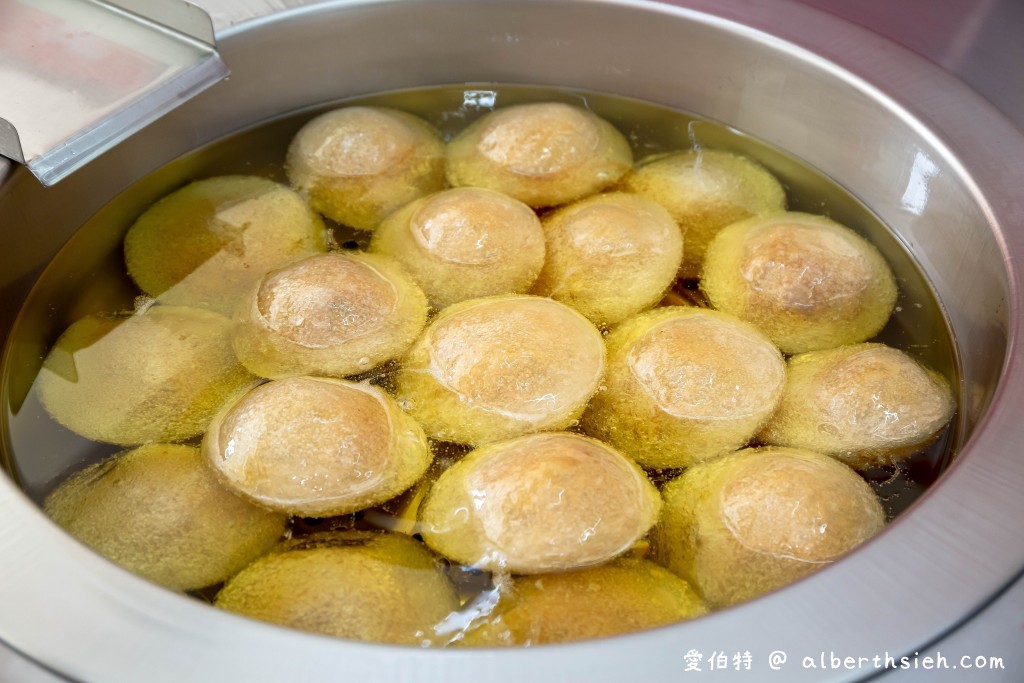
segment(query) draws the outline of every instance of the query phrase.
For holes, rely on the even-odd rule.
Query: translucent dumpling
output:
[[[127,231],[124,244],[128,273],[145,293],[167,304],[203,307],[230,315],[240,298],[264,273],[295,260],[326,251],[326,232],[322,221],[299,194],[287,187],[265,178],[250,176],[218,176],[194,182],[165,197],[144,212]]]
[[[300,129],[289,146],[286,159],[286,168],[291,184],[308,197],[313,208],[334,221],[357,229],[373,231],[383,218],[399,207],[421,196],[441,190],[444,186],[444,144],[439,132],[427,122],[411,114],[389,108],[354,106],[334,110],[316,117]]]
[[[475,445],[533,432],[565,429],[578,418],[603,377],[605,349],[599,330],[582,315],[551,299],[532,296],[507,296],[468,300],[445,309],[430,324],[401,361],[401,366],[395,377],[395,392],[401,404],[421,423],[429,436],[442,440]]]
[[[220,608],[266,622],[310,632],[358,640],[419,646],[433,634],[433,627],[459,606],[456,591],[445,575],[440,560],[421,543],[403,534],[361,531],[339,531],[292,539],[270,554],[255,561],[227,583],[217,596],[215,603]]]
[[[175,590],[199,589],[221,582],[270,549],[280,538],[285,530],[286,517],[249,503],[223,488],[203,461],[198,448],[184,445],[150,444],[117,455],[72,475],[47,497],[43,507],[49,516],[70,534],[114,562],[143,577]]]
[[[88,316],[72,324],[48,353],[37,380],[40,399],[47,411],[60,423],[86,438],[124,445],[185,440],[202,433],[215,413],[225,402],[249,389],[258,380],[240,365],[231,346],[229,319],[204,309],[156,305],[141,313],[128,316]]]
[[[588,110],[566,104],[550,102],[508,106],[488,113],[470,125],[449,142],[446,152],[447,177],[450,185],[484,187],[504,193],[533,207],[555,206],[598,192],[611,186],[631,168],[632,153],[626,138],[609,123]]]
[[[494,571],[529,573],[560,571],[601,563],[628,550],[656,521],[661,502],[656,488],[634,462],[599,441],[565,432],[534,434],[484,446],[470,453],[440,476],[431,488],[420,511],[421,531],[426,542],[441,554],[460,563]]]
[[[894,277],[888,265],[876,248],[850,229],[822,216],[791,212],[740,221],[723,229],[709,246],[701,277],[701,287],[714,307],[750,322],[766,333],[784,353],[793,354],[865,341],[875,335],[886,325],[895,304],[897,292]]]
[[[902,351],[878,343],[865,343],[796,355],[788,361],[788,383],[778,410],[762,431],[761,438],[766,443],[814,450],[837,458],[858,469],[893,463],[913,453],[937,436],[953,416],[954,402],[948,381],[937,373],[926,368]]]
[[[231,490],[268,508],[304,517],[323,517],[354,512],[384,502],[413,485],[426,470],[432,458],[423,430],[378,387],[331,378],[293,377],[263,384],[229,405],[215,417],[203,441],[204,455]]]
[[[652,535],[658,561],[692,584],[713,609],[745,601],[785,585],[835,561],[882,529],[886,519],[881,505],[872,488],[849,467],[827,456],[806,450],[768,447],[744,450],[691,467],[663,488],[665,506],[659,523]]]

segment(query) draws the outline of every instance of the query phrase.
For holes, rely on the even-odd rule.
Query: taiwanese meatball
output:
[[[779,351],[758,329],[729,315],[703,308],[668,306],[626,320],[607,336],[608,368],[604,389],[596,394],[582,420],[586,433],[609,442],[645,467],[658,469],[683,467],[742,448],[753,437],[778,405],[785,383],[785,364]]]
[[[762,432],[761,438],[765,443],[815,450],[835,457],[858,469],[894,463],[918,450],[935,438],[953,417],[954,401],[948,381],[937,373],[924,367],[904,352],[879,343],[865,343],[796,355],[788,361],[788,383],[778,410]]]
[[[456,591],[443,572],[440,560],[421,543],[403,534],[363,531],[338,531],[289,540],[274,552],[255,561],[227,583],[217,596],[215,603],[220,608],[259,620],[304,631],[357,640],[418,646],[432,635],[433,627],[459,606]]]
[[[364,231],[373,231],[383,218],[399,207],[424,195],[441,190],[445,186],[444,167],[444,144],[439,132],[427,122],[411,114],[388,108],[352,106],[330,111],[310,121],[294,137],[287,151],[286,168],[291,184],[308,198],[313,208],[334,221]]]
[[[231,325],[229,319],[205,309],[156,305],[139,314],[127,316],[90,315],[70,325],[47,355],[37,380],[40,401],[57,422],[89,439],[123,445],[182,441],[201,434],[222,404],[252,387],[258,379],[241,367],[231,347]]]
[[[687,582],[652,561],[626,557],[592,568],[538,576],[515,577],[505,586],[493,613],[479,625],[472,628],[456,643],[469,646],[528,646],[569,642],[638,631],[681,621],[705,614],[707,610],[701,599]]]
[[[450,189],[413,202],[388,217],[374,233],[369,250],[394,258],[424,291],[433,307],[440,309],[463,300],[488,296],[526,292],[537,278],[545,259],[544,237],[540,222],[533,210],[521,202],[491,190],[467,187]]]
[[[609,123],[588,110],[562,103],[536,103],[510,106],[490,112],[474,122],[449,142],[446,152],[447,178],[452,186],[486,187],[506,194],[533,207],[553,206],[575,200],[610,187],[629,170],[632,164],[632,153],[627,139]]]
[[[216,415],[203,441],[204,455],[230,489],[265,507],[304,517],[323,517],[354,512],[384,502],[410,487],[424,474],[432,458],[423,430],[380,389],[375,386],[328,378],[294,377],[262,384]]]
[[[395,378],[395,390],[400,403],[420,422],[429,436],[441,440],[473,445],[534,432],[565,429],[578,419],[604,374],[604,343],[598,330],[580,314],[551,299],[532,296],[507,296],[468,300],[447,308],[436,317],[403,358]]]
[[[285,516],[251,504],[222,488],[194,446],[150,443],[88,467],[70,477],[48,496],[43,507],[49,516],[73,536],[117,564],[141,576],[169,588],[183,591],[204,588],[225,580],[278,542],[285,529]]]
[[[560,209],[545,217],[543,222],[547,251],[547,257],[533,292],[562,302],[576,309],[600,327],[608,327],[657,304],[676,277],[684,250],[682,236],[671,216],[660,206],[640,196],[621,193],[608,193],[584,199]]]
[[[534,434],[477,448],[443,473],[433,485],[420,511],[421,531],[427,544],[449,559],[477,568],[516,573],[538,573],[566,570],[600,563],[627,551],[655,523],[661,503],[657,490],[637,465],[607,445],[579,435],[563,432]]]
[[[699,149],[667,153],[646,158],[623,180],[622,187],[625,191],[639,194],[662,205],[675,219],[683,233],[686,247],[680,273],[683,278],[698,277],[709,241],[725,226],[742,219],[783,211],[786,206],[785,192],[776,178],[759,164],[745,157],[726,151]]]
[[[266,275],[242,302],[235,316],[233,346],[241,362],[255,374],[270,378],[309,374],[335,376],[346,376],[365,372],[405,351],[422,329],[426,321],[427,305],[425,295],[393,261],[381,255],[333,252],[306,259]]]
[[[877,249],[850,229],[822,216],[792,212],[741,221],[724,228],[709,246],[702,274],[701,287],[714,307],[748,321],[761,329],[788,355],[866,341],[876,335],[885,326],[895,305],[897,290],[893,274]]]
[[[658,561],[692,584],[712,609],[739,603],[785,585],[831,563],[881,530],[886,518],[873,489],[849,467],[828,456],[800,449],[768,447],[747,449],[691,467],[663,488],[665,504],[660,522],[652,534]]]
[[[124,246],[128,273],[145,293],[167,304],[202,307],[230,315],[241,296],[265,273],[292,261],[326,251],[326,231],[321,219],[294,190],[267,179],[250,176],[220,176],[194,182],[160,200],[141,215],[129,229],[125,237]]]

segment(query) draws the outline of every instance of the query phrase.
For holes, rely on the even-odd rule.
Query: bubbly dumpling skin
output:
[[[872,488],[849,467],[828,456],[801,449],[766,447],[747,449],[691,467],[663,488],[664,506],[660,522],[652,533],[657,561],[691,583],[712,610],[739,603],[781,587],[831,563],[882,530],[886,514]]]
[[[217,607],[255,619],[304,631],[357,640],[417,646],[432,636],[434,627],[459,606],[456,591],[443,572],[440,560],[421,543],[403,534],[365,531],[339,531],[316,534],[290,540],[273,552],[255,561],[227,583],[215,599]]]
[[[204,456],[230,490],[265,507],[304,517],[323,517],[351,513],[382,503],[406,490],[422,477],[433,458],[422,429],[377,386],[329,378],[293,377],[262,384],[217,414],[202,443]]]
[[[897,297],[895,279],[887,263],[875,247],[848,228],[825,217],[796,212],[787,212],[740,221],[724,228],[709,246],[701,277],[701,288],[714,307],[748,321],[762,330],[788,355],[866,341],[880,332],[890,317]]]
[[[445,309],[428,326],[400,361],[400,367],[394,378],[395,392],[400,404],[421,424],[429,437],[473,446],[529,433],[565,429],[577,420],[604,375],[605,349],[599,330],[580,314],[554,300],[535,296],[515,295],[468,300]]]
[[[36,382],[41,403],[56,421],[88,439],[128,446],[147,443],[182,441],[201,434],[222,404],[252,387],[259,380],[240,365],[231,347],[231,322],[225,317],[205,309],[157,305],[137,314],[126,316],[89,315],[75,322],[64,332],[48,354]]]
[[[208,308],[229,316],[242,295],[265,273],[292,261],[327,251],[326,232],[322,220],[294,190],[268,179],[254,176],[218,176],[194,182],[166,196],[140,215],[125,235],[124,248],[128,273],[145,293],[165,304]]]
[[[486,187],[506,194],[534,208],[560,205],[606,189],[619,180],[632,166],[632,151],[626,138],[609,123],[587,110],[563,103],[545,102],[509,106],[489,112],[471,124],[448,143],[446,154],[447,179],[452,186]]]
[[[641,196],[622,193],[606,193],[581,200],[552,212],[543,219],[547,255],[541,272],[532,292],[558,300],[579,311],[599,327],[606,328],[655,305],[676,278],[684,250],[682,235],[671,216],[659,205]]]
[[[708,244],[721,229],[734,222],[751,217],[769,214],[786,210],[785,192],[778,180],[767,170],[751,159],[723,150],[697,149],[660,154],[641,160],[635,169],[623,179],[621,186],[624,191],[639,194],[663,206],[677,222],[683,234],[686,247],[679,274],[685,278],[695,278],[699,276]]]
[[[759,436],[767,444],[810,449],[832,456],[857,469],[893,464],[917,451],[936,437],[952,418],[955,406],[949,383],[944,377],[920,364],[903,351],[877,343],[864,343],[793,356],[788,362],[789,381],[778,410]]]
[[[471,628],[455,644],[467,646],[529,646],[570,642],[604,637],[643,630],[702,616],[707,610],[701,599],[687,582],[655,563],[637,558],[624,557],[596,567],[547,575],[514,577],[498,589],[501,595],[493,612],[481,623]]]
[[[122,567],[163,586],[180,591],[199,589],[221,582],[270,549],[284,534],[286,516],[255,506],[222,488],[194,446],[167,444],[149,444],[119,454],[72,475],[47,497],[43,508],[51,518],[73,536]]]
[[[330,111],[311,120],[295,135],[287,151],[286,169],[290,183],[301,193],[307,196],[313,208],[332,220],[359,230],[372,231],[392,211],[424,195],[441,190],[445,187],[444,143],[439,132],[430,124],[417,116],[394,109],[379,107],[351,106]]]
[[[580,435],[561,432],[529,435],[477,448],[440,476],[428,493],[420,512],[421,532],[426,543],[447,558],[476,568],[521,574],[555,572],[598,564],[624,553],[654,525],[661,505],[659,494],[644,472],[632,461],[606,445]]]
[[[521,202],[493,190],[466,187],[449,189],[415,201],[392,214],[375,230],[370,246],[370,252],[385,254],[397,261],[423,290],[434,308],[441,309],[463,300],[495,295],[525,293],[535,281],[545,260],[544,234],[539,220],[533,210]]]
[[[332,252],[300,261],[266,275],[241,303],[235,315],[232,342],[239,359],[254,374],[269,378],[303,375],[347,376],[365,372],[405,351],[424,327],[428,309],[425,295],[397,264],[385,256],[352,252]]]
[[[606,441],[648,468],[659,469],[684,467],[737,450],[746,445],[776,409],[785,384],[785,364],[781,354],[766,336],[749,324],[721,312],[695,307],[664,306],[624,321],[607,336],[608,366],[604,388],[595,395],[581,421],[585,433]]]

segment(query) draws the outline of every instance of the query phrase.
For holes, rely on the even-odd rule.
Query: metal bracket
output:
[[[51,185],[159,117],[230,74],[216,50],[213,27],[209,16],[201,9],[183,0],[4,0],[0,9],[0,154],[25,165],[46,185]]]

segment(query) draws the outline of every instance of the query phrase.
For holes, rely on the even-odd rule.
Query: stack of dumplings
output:
[[[826,217],[787,210],[785,189],[766,167],[733,151],[673,149],[637,159],[626,134],[588,109],[558,101],[499,106],[448,137],[413,113],[372,106],[341,107],[312,118],[294,137],[282,162],[289,185],[250,175],[199,179],[167,195],[141,214],[123,238],[127,272],[139,288],[139,310],[88,316],[72,324],[49,350],[36,386],[42,404],[57,423],[85,438],[126,449],[71,475],[46,498],[45,511],[71,534],[130,571],[176,591],[199,591],[218,607],[277,625],[346,638],[416,646],[530,646],[614,635],[686,620],[773,591],[838,559],[884,528],[883,504],[858,470],[895,465],[936,439],[956,408],[950,381],[905,353],[875,340],[897,305],[897,282],[881,253],[855,231]],[[338,247],[346,231],[368,236],[365,249]]]

